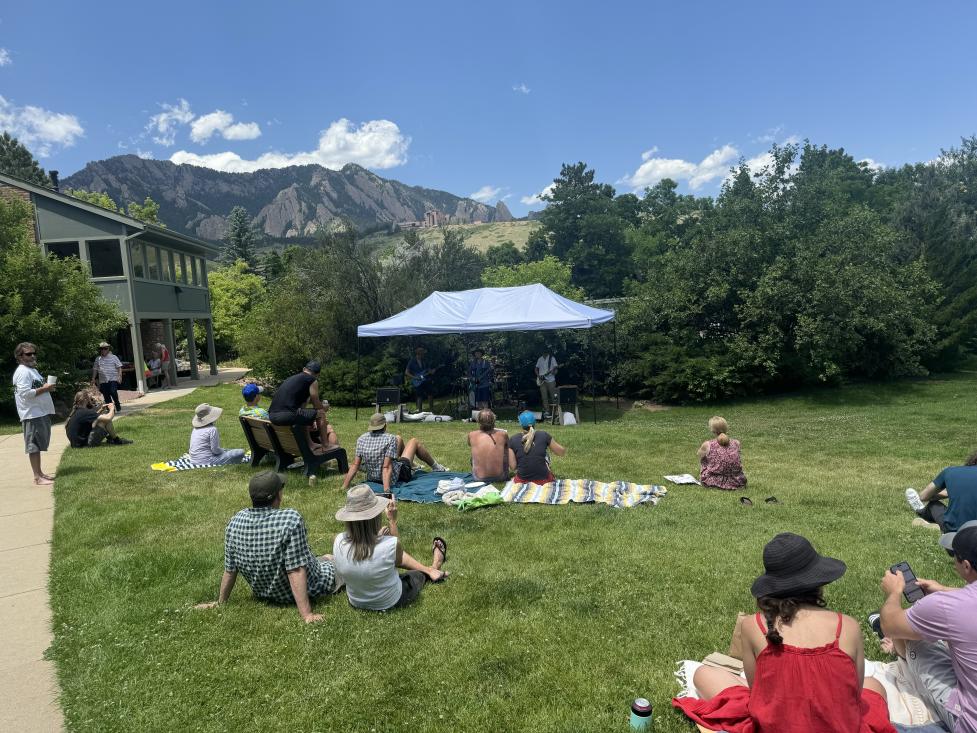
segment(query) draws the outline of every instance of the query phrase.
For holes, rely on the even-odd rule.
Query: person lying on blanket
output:
[[[841,732],[850,733],[893,733],[883,686],[874,679],[864,677],[864,654],[861,630],[855,619],[827,609],[822,588],[842,576],[847,568],[843,561],[818,554],[807,538],[784,532],[768,542],[763,551],[764,572],[750,588],[760,610],[753,619],[745,618],[740,626],[743,636],[743,663],[746,680],[730,672],[704,665],[695,672],[692,683],[702,699],[675,698],[672,704],[706,729],[742,733],[771,730],[780,733]]]
[[[533,412],[527,410],[521,413],[518,418],[523,431],[522,435],[513,436],[509,440],[509,462],[516,467],[515,483],[526,483],[545,484],[556,480],[550,469],[547,448],[559,457],[565,455],[566,449],[555,440],[545,431],[535,429],[536,420]]]
[[[437,462],[423,444],[416,438],[412,438],[405,442],[401,436],[386,432],[387,422],[383,413],[376,413],[369,419],[368,430],[357,439],[354,459],[343,482],[342,488],[345,492],[361,467],[366,474],[367,481],[382,483],[385,492],[390,492],[391,487],[397,483],[408,482],[412,479],[412,465],[415,455],[431,467],[432,471],[442,472],[450,470]]]
[[[193,429],[190,438],[189,450],[186,457],[194,463],[202,465],[222,465],[242,462],[245,454],[244,449],[223,449],[220,444],[219,432],[215,424],[223,412],[222,408],[203,403],[196,407],[192,425]]]
[[[345,531],[335,536],[333,554],[337,570],[344,579],[349,602],[354,608],[381,611],[404,607],[416,600],[427,582],[442,582],[448,574],[440,569],[446,559],[447,543],[440,537],[434,537],[432,564],[426,567],[404,551],[398,533],[396,500],[379,496],[365,483],[352,488],[347,494],[345,506],[336,513],[336,519],[345,523]],[[397,571],[398,567],[407,570],[401,576]],[[383,514],[387,518],[387,526],[383,526]]]
[[[479,429],[468,432],[467,442],[471,449],[472,472],[475,479],[487,482],[508,481],[509,477],[508,432],[495,426],[496,416],[492,410],[486,408],[479,411],[477,418]]]
[[[254,596],[269,603],[296,606],[306,624],[323,620],[322,615],[314,613],[309,599],[338,592],[344,584],[330,555],[316,557],[309,545],[304,520],[296,510],[281,508],[285,482],[282,476],[269,470],[253,475],[248,486],[252,507],[243,509],[233,516],[225,531],[225,564],[217,601],[197,604],[195,609],[210,609],[228,601],[239,573],[243,575]]]

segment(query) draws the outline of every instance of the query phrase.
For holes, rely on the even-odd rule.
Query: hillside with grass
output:
[[[185,452],[193,406],[204,401],[226,408],[219,425],[225,447],[244,445],[235,416],[241,393],[235,385],[208,388],[125,419],[118,426],[133,446],[67,451],[58,470],[51,584],[56,659],[68,729],[110,731],[504,731],[625,733],[630,700],[645,695],[653,701],[656,732],[687,733],[693,728],[669,704],[678,687],[673,675],[676,661],[727,649],[737,612],[753,609],[750,584],[761,571],[762,545],[780,531],[807,535],[820,552],[845,560],[849,571],[825,593],[830,606],[862,621],[868,659],[883,657],[863,618],[880,604],[879,580],[890,564],[907,560],[919,576],[957,584],[951,564],[930,530],[912,527],[902,490],[924,485],[945,466],[959,463],[974,447],[970,416],[977,405],[977,373],[654,411],[601,409],[600,423],[548,428],[568,452],[552,464],[557,476],[662,483],[664,473],[696,472],[696,452],[711,414],[723,414],[742,445],[748,487],[737,493],[674,485],[659,505],[620,510],[599,506],[508,505],[463,513],[449,506],[400,503],[400,529],[406,551],[427,559],[433,535],[447,538],[449,581],[425,589],[418,603],[401,611],[377,614],[353,610],[343,594],[314,603],[324,622],[305,626],[295,610],[257,603],[242,579],[226,607],[195,612],[194,603],[215,599],[222,570],[224,525],[247,501],[248,466],[160,474],[148,466]],[[291,470],[283,503],[303,513],[314,551],[328,553],[340,526],[333,515],[344,502],[340,476],[332,470],[312,488]],[[455,469],[467,466],[466,423],[397,425],[402,435],[419,437],[439,460]],[[334,409],[329,415],[346,447],[366,428],[367,410]],[[97,479],[111,458],[112,479]],[[752,496],[754,507],[740,505],[739,495]]]
[[[511,240],[519,250],[524,250],[529,237],[539,227],[538,223],[530,221],[511,221],[474,224],[449,225],[447,229],[462,233],[465,238],[465,242],[481,253],[489,248]],[[402,234],[375,233],[364,238],[381,251],[392,249],[402,238]],[[439,229],[435,228],[417,229],[424,241],[430,242],[440,238]]]

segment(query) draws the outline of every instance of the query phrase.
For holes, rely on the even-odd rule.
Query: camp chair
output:
[[[338,469],[343,473],[348,472],[348,461],[345,449],[339,447],[331,449],[320,455],[314,454],[309,447],[307,434],[305,426],[296,425],[288,426],[277,426],[268,421],[250,417],[241,417],[240,421],[252,450],[252,467],[265,455],[272,451],[276,457],[276,471],[283,472],[300,458],[304,461],[304,476],[314,477],[319,467],[332,460],[337,461]]]

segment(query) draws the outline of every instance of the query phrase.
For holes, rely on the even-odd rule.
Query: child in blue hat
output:
[[[240,408],[239,413],[240,416],[257,418],[267,420],[269,419],[269,413],[262,407],[258,405],[263,388],[255,383],[247,383],[242,390],[242,396],[246,405]]]

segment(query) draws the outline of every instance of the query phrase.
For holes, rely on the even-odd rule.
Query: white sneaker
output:
[[[905,491],[905,498],[910,507],[917,513],[921,513],[925,509],[925,505],[916,490],[912,488],[907,488]]]
[[[450,470],[449,468],[439,463],[435,462],[435,464],[432,469],[435,472],[449,472]]]
[[[922,527],[933,530],[940,531],[940,527],[938,524],[929,522],[921,517],[916,517],[912,520],[911,525],[915,527]]]

